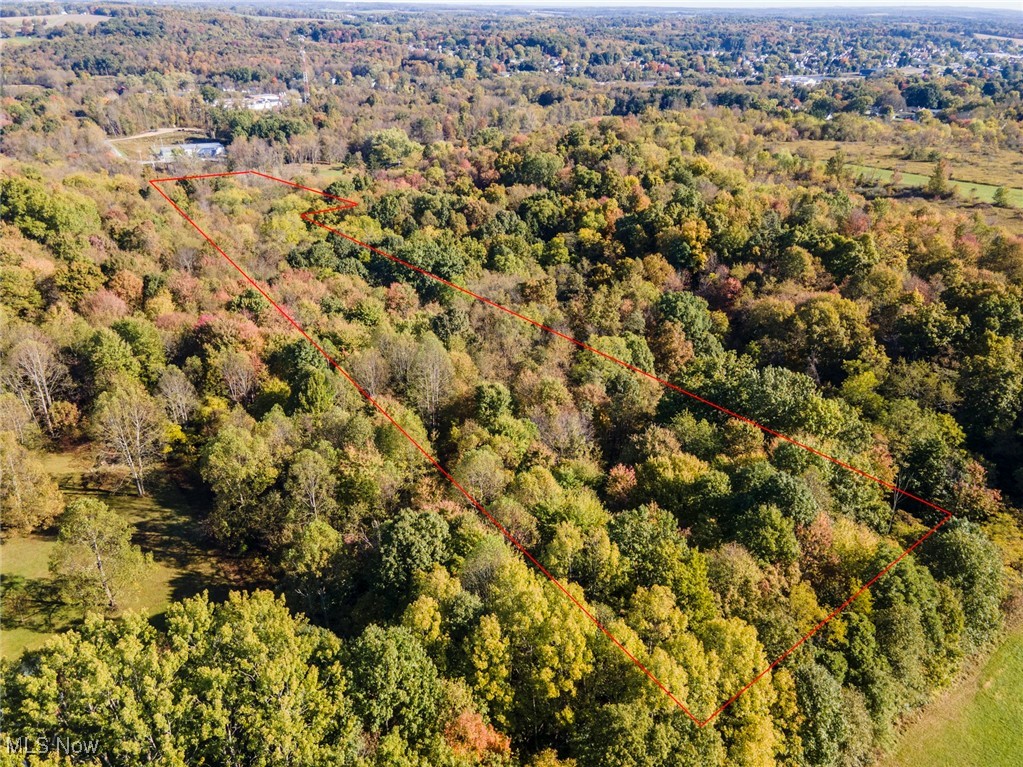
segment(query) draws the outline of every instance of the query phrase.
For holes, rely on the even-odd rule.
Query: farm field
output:
[[[35,23],[41,23],[46,27],[52,28],[61,27],[72,23],[90,27],[110,18],[109,16],[84,13],[74,13],[70,14],[51,14],[16,16],[0,17],[0,24],[19,29],[24,22]]]
[[[83,495],[98,497],[136,526],[135,543],[154,555],[154,564],[135,593],[124,599],[122,609],[140,611],[152,617],[164,612],[172,599],[180,599],[208,589],[215,592],[227,588],[226,571],[199,546],[201,535],[196,526],[193,505],[181,490],[167,486],[155,488],[152,497],[141,498],[123,493],[113,493],[84,487],[83,476],[89,467],[86,457],[78,452],[47,455],[46,468],[57,480],[68,501]],[[48,532],[14,538],[0,546],[0,576],[3,586],[0,596],[3,629],[0,635],[0,657],[10,659],[42,645],[48,637],[74,625],[84,616],[81,609],[60,604],[50,590],[48,559],[56,545],[56,535]]]
[[[775,152],[783,150],[812,157],[823,162],[840,149],[844,152],[848,163],[873,169],[890,171],[897,170],[902,173],[904,185],[918,185],[917,181],[910,181],[914,174],[926,180],[933,170],[934,162],[930,160],[908,160],[903,158],[903,146],[868,142],[843,142],[828,140],[801,140],[774,144],[769,148]],[[954,182],[970,184],[994,190],[999,184],[1017,192],[1016,200],[1023,200],[1018,190],[1023,190],[1023,156],[1008,150],[993,148],[980,153],[957,147],[943,147],[941,153],[948,163]]]
[[[1023,717],[1023,699],[1019,696],[1023,686],[1023,627],[1018,626],[978,670],[927,708],[907,727],[893,756],[881,762],[878,767],[1011,767],[1018,764],[1019,754],[1023,753],[1023,734],[1018,725]]]

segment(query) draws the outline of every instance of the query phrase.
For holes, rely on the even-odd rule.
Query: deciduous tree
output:
[[[0,430],[0,534],[8,535],[12,532],[26,532],[48,525],[63,509],[63,499],[53,479],[47,474],[39,460],[17,442],[14,432]]]
[[[103,502],[93,498],[79,498],[70,504],[61,519],[58,544],[50,560],[50,568],[67,600],[92,605],[103,605],[112,610],[117,608],[119,599],[138,586],[140,577],[151,565],[153,558],[131,542],[132,526]]]
[[[163,412],[154,398],[149,395],[141,385],[135,382],[125,381],[112,390],[102,393],[97,400],[96,412],[93,419],[95,433],[115,460],[127,467],[134,482],[139,496],[146,495],[145,481],[160,459],[164,440],[163,430],[164,422]]]

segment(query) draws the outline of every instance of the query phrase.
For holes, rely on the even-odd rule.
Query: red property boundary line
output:
[[[919,497],[843,461],[726,408],[511,309],[316,220],[318,215],[352,209],[357,206],[357,202],[253,170],[150,179],[149,184],[256,290],[379,412],[482,514],[579,610],[672,701],[701,729],[710,722],[814,635],[929,537],[952,517],[951,512],[934,503]],[[696,716],[641,662],[554,576],[462,485],[415,439],[279,304],[206,233],[159,185],[165,183],[245,175],[251,175],[323,196],[341,204],[301,214],[302,219],[398,264],[616,364],[811,453],[836,465],[874,482],[900,496],[914,500],[943,514],[943,518],[771,663],[763,669],[705,719]]]

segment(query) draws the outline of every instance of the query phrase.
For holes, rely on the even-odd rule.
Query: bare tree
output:
[[[442,342],[435,336],[429,333],[424,339],[415,356],[412,383],[412,388],[417,406],[424,418],[429,419],[431,430],[436,430],[436,417],[439,410],[450,397],[451,382],[454,375],[454,369]]]
[[[288,478],[285,486],[296,507],[302,510],[303,521],[318,519],[321,515],[329,517],[338,507],[334,498],[337,482],[329,463],[321,454],[309,449],[298,452],[289,469]]]
[[[34,437],[38,434],[38,425],[31,410],[13,393],[0,391],[0,432],[8,431],[13,433],[18,441],[23,444],[27,444]]]
[[[405,394],[412,381],[418,348],[414,339],[406,335],[394,334],[380,337],[378,344],[390,368],[394,385]]]
[[[226,352],[219,360],[218,366],[230,399],[237,404],[242,403],[248,396],[255,384],[257,378],[256,371],[251,358],[248,354],[240,351]]]
[[[168,366],[163,372],[158,384],[158,390],[164,401],[165,408],[171,420],[178,425],[182,425],[190,419],[197,405],[197,396],[195,388],[184,373],[175,366]]]
[[[100,395],[94,420],[94,426],[98,436],[106,446],[112,458],[127,466],[135,483],[138,495],[145,496],[145,478],[159,459],[163,443],[163,414],[156,400],[139,385],[129,385],[120,387]]]
[[[201,259],[202,254],[199,248],[187,245],[182,245],[173,249],[170,265],[190,275],[194,274]]]
[[[17,396],[23,404],[41,423],[48,433],[54,433],[52,413],[55,395],[67,379],[68,369],[58,359],[51,341],[41,332],[34,328],[27,328],[12,345],[4,356],[3,363],[0,367],[0,387],[7,389]]]
[[[387,360],[378,349],[369,349],[353,358],[350,364],[351,373],[358,382],[371,396],[375,397],[381,393],[387,385],[390,378],[390,369]]]

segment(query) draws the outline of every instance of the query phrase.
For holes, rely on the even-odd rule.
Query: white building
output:
[[[157,162],[171,162],[180,157],[193,157],[205,160],[214,160],[223,159],[226,155],[226,148],[219,142],[196,142],[169,146],[159,147],[156,151]]]
[[[287,104],[284,94],[255,94],[245,98],[245,107],[253,111],[265,111],[279,109]]]

